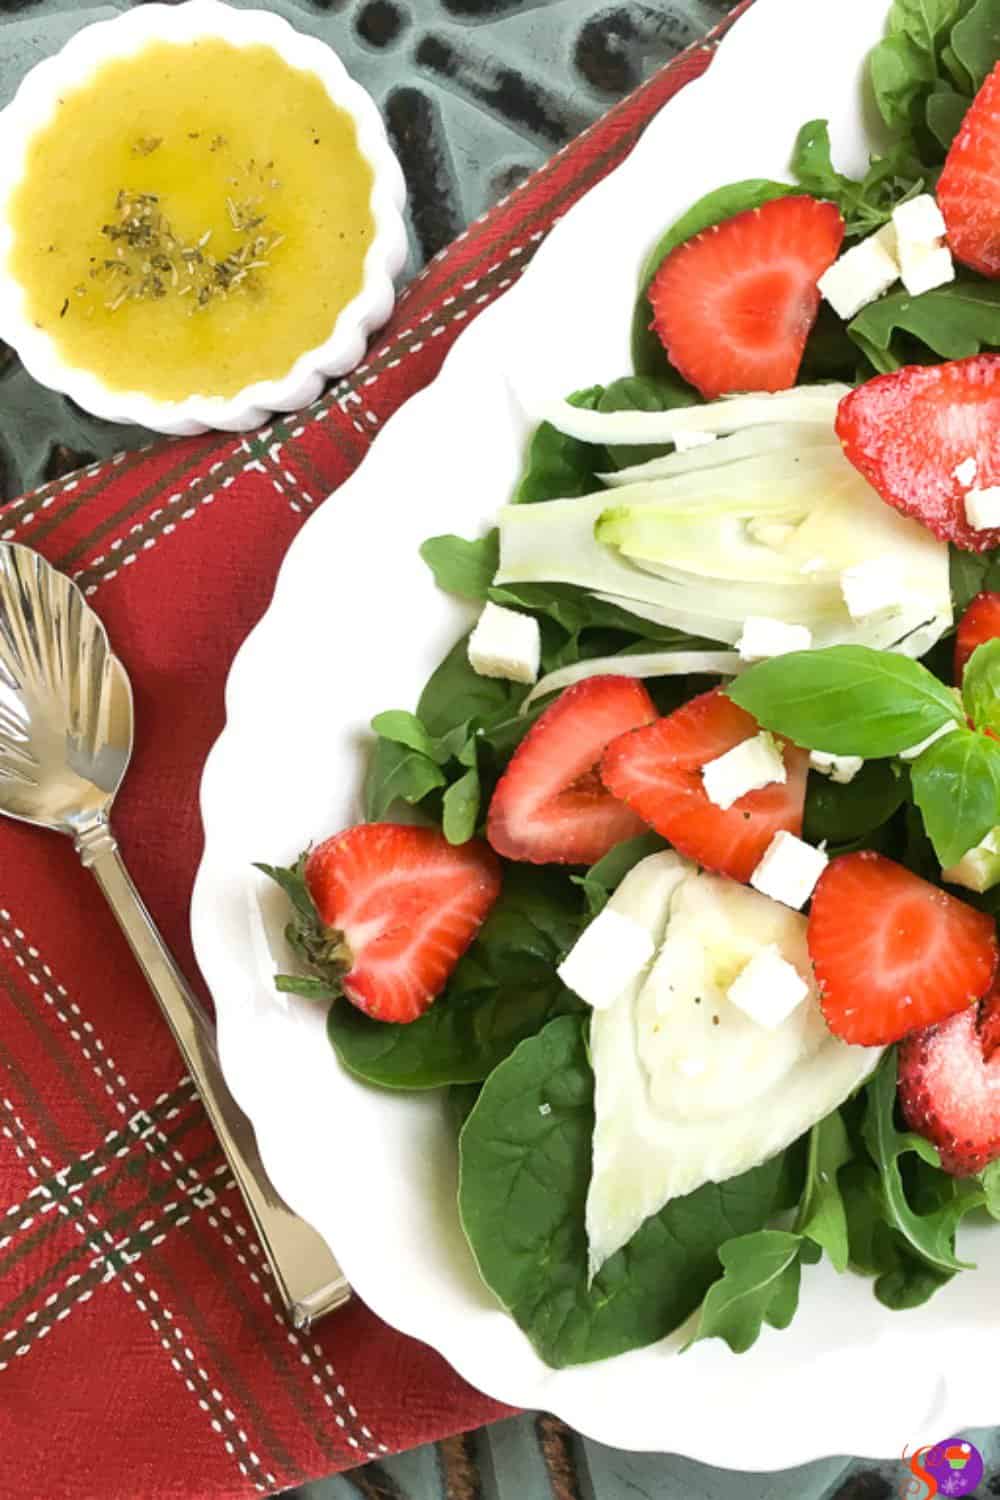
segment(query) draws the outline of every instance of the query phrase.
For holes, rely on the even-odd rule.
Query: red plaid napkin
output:
[[[236,1190],[159,1013],[90,877],[78,866],[69,842],[3,821],[0,849],[0,1494],[48,1500],[245,1496],[271,1492],[491,1420],[504,1410],[467,1387],[431,1350],[390,1331],[356,1300],[308,1336],[289,1331]],[[188,931],[188,902],[201,847],[197,786],[206,754],[222,727],[224,678],[237,647],[267,606],[281,557],[309,514],[361,461],[386,417],[434,376],[455,336],[520,275],[557,217],[625,157],[651,115],[709,64],[717,33],[662,71],[465,233],[404,292],[393,319],[360,368],[317,405],[241,439],[217,435],[158,444],[16,499],[0,513],[0,536],[35,547],[80,584],[99,610],[135,684],[137,720],[136,754],[116,811],[119,837],[138,884],[182,966],[197,977]]]

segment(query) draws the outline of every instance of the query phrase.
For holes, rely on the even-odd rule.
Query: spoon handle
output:
[[[297,1328],[307,1329],[313,1321],[345,1303],[352,1293],[323,1238],[279,1199],[263,1168],[251,1124],[232,1097],[218,1061],[214,1035],[203,1010],[177,966],[133,884],[107,821],[103,818],[78,834],[74,843],[83,865],[92,871],[157,1000],[205,1108],[251,1216],[291,1320]]]

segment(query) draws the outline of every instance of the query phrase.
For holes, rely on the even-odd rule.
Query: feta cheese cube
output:
[[[951,253],[947,246],[901,241],[900,248],[901,273],[904,286],[910,295],[917,296],[955,281],[955,268]]]
[[[1000,484],[983,488],[970,488],[965,497],[965,515],[970,525],[977,530],[991,529],[1000,526]]]
[[[989,832],[980,843],[968,851],[956,865],[942,871],[942,879],[946,882],[959,885],[982,894],[1000,881],[1000,827],[996,827]]]
[[[702,775],[706,796],[717,806],[727,809],[744,795],[774,783],[784,783],[787,778],[783,757],[773,737],[768,732],[762,732],[738,744],[728,751],[703,766]]]
[[[952,721],[941,726],[919,743],[899,752],[899,758],[905,761],[915,760],[921,753],[937,741],[959,727],[956,722]]]
[[[747,617],[737,647],[741,659],[745,661],[760,660],[802,650],[809,650],[812,643],[811,631],[806,627],[766,617]]]
[[[809,844],[784,829],[774,835],[764,855],[750,876],[750,884],[761,893],[794,909],[801,909],[810,896],[828,862],[828,858],[824,851]]]
[[[538,621],[532,616],[487,602],[468,642],[468,659],[474,671],[480,675],[529,684],[537,680],[540,664],[541,642]]]
[[[953,471],[953,476],[963,488],[968,489],[974,485],[978,472],[978,463],[976,457],[970,456],[957,465]]]
[[[895,207],[892,217],[892,224],[900,244],[907,241],[933,244],[946,236],[946,223],[933,195],[926,192]]]
[[[693,431],[686,432],[678,431],[672,435],[671,440],[677,453],[683,453],[715,442],[718,436],[713,433]]]
[[[776,945],[771,944],[760,948],[746,965],[728,990],[728,1000],[753,1021],[769,1030],[776,1030],[809,995],[809,986],[794,966],[785,959]]]
[[[844,254],[820,277],[817,284],[820,291],[841,318],[846,321],[852,318],[864,307],[885,293],[899,278],[900,268],[882,231],[862,241]]]
[[[811,751],[809,759],[810,767],[819,773],[829,777],[832,782],[839,784],[850,784],[865,764],[863,758],[856,756],[842,756],[830,753]]]
[[[587,927],[558,968],[558,975],[565,985],[595,1009],[607,1008],[615,1002],[652,959],[655,949],[654,940],[645,926],[610,907],[605,907]]]
[[[868,559],[842,571],[840,578],[841,590],[849,613],[853,619],[859,619],[880,611],[899,606],[904,600],[905,589],[902,563],[897,557],[881,556]]]

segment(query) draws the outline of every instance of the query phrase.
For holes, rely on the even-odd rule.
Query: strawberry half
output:
[[[984,1060],[989,1063],[1000,1046],[1000,986],[995,985],[979,1003],[977,1010],[977,1029]]]
[[[1000,277],[1000,68],[999,64],[979,91],[950,147],[937,187],[937,199],[946,223],[948,243],[956,259],[990,277]]]
[[[912,366],[872,379],[845,397],[839,407],[835,428],[848,458],[890,506],[924,524],[934,535],[968,551],[985,551],[1000,546],[1000,527],[977,531],[967,522],[964,502],[968,488],[954,473],[970,458],[977,460],[976,488],[988,488],[1000,483],[1000,355],[980,355],[939,365]]]
[[[618,843],[645,831],[643,821],[606,791],[596,770],[605,748],[617,736],[657,718],[657,710],[642,683],[629,677],[605,675],[589,678],[565,690],[541,715],[518,747],[496,788],[488,812],[487,838],[496,851],[509,859],[530,863],[593,864]]]
[[[817,281],[838,256],[844,235],[844,221],[836,206],[806,195],[780,198],[739,214],[681,244],[664,258],[649,288],[654,327],[674,367],[708,399],[736,391],[779,391],[795,385],[806,342],[821,304]]]
[[[420,1016],[442,990],[462,954],[471,943],[498,896],[501,882],[498,861],[481,839],[453,847],[437,829],[379,823],[359,825],[329,839],[302,857],[292,869],[256,866],[279,883],[292,900],[296,917],[286,930],[287,940],[319,976],[313,980],[278,975],[278,989],[326,1000],[342,995],[359,1009],[380,1021],[411,1022]]]
[[[813,893],[808,926],[808,945],[819,988],[823,1012],[830,1030],[847,1043],[883,1046],[962,1011],[987,992],[996,974],[998,954],[994,920],[873,851],[867,850],[835,858],[823,873]]]
[[[977,647],[992,639],[1000,638],[1000,592],[982,592],[971,600],[959,624],[955,642],[954,675],[956,685],[960,685],[966,664]]]
[[[1000,1056],[985,1060],[977,1029],[975,1007],[968,1007],[948,1020],[908,1037],[899,1048],[899,1097],[904,1117],[911,1128],[931,1141],[939,1149],[942,1169],[958,1177],[978,1172],[1000,1155]]]
[[[600,767],[605,786],[686,856],[709,869],[746,882],[778,830],[801,833],[809,753],[786,743],[782,751],[788,780],[745,795],[725,810],[708,800],[701,773],[703,766],[759,731],[755,719],[716,689],[689,701],[669,716],[616,740],[606,751]]]

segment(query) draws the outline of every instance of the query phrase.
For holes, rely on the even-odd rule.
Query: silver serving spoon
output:
[[[103,626],[76,586],[29,548],[0,542],[0,813],[71,837],[82,862],[94,874],[158,1002],[205,1107],[251,1215],[293,1324],[301,1329],[347,1300],[351,1291],[323,1239],[278,1198],[262,1167],[251,1125],[230,1094],[219,1065],[211,1023],[177,967],[131,881],[109,824],[111,806],[129,765],[133,739],[133,704],[129,680],[120,661],[113,655]]]

